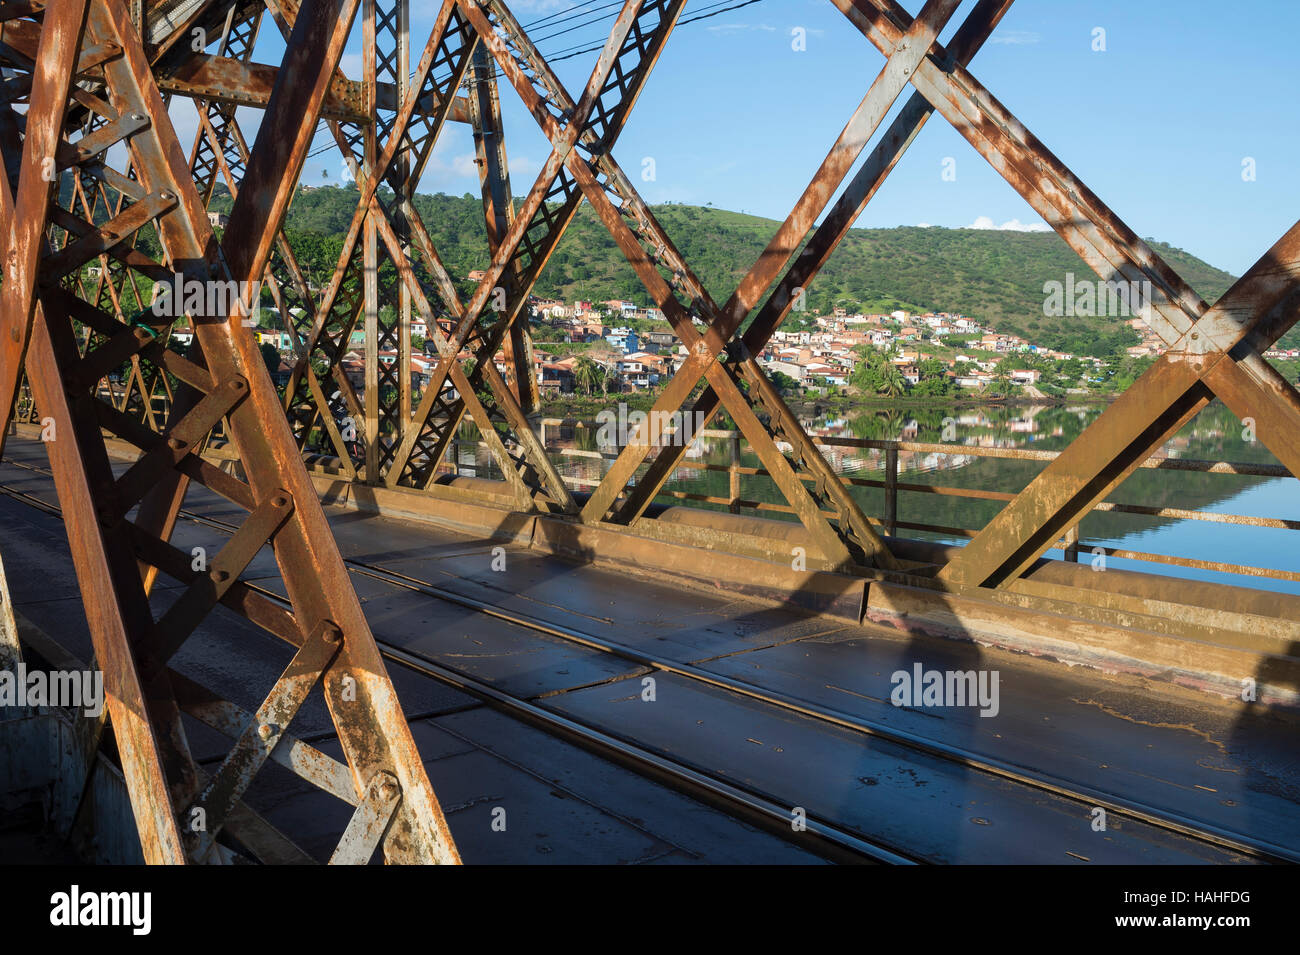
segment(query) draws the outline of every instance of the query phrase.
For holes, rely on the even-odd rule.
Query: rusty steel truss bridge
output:
[[[822,613],[850,604],[853,618],[936,614],[1018,633],[1064,626],[1074,639],[1170,669],[1190,638],[1222,655],[1205,668],[1227,673],[1246,633],[1294,685],[1295,598],[1242,588],[1192,589],[1154,575],[1095,575],[1044,553],[1077,542],[1077,524],[1181,429],[1215,398],[1254,427],[1284,474],[1300,474],[1300,393],[1261,357],[1300,317],[1300,222],[1280,238],[1215,304],[1204,300],[982,84],[970,66],[1013,0],[978,0],[945,46],[937,42],[960,0],[928,0],[914,17],[895,0],[833,0],[848,30],[884,59],[792,210],[725,302],[712,298],[616,158],[618,139],[685,7],[685,0],[625,0],[581,90],[566,88],[504,0],[425,0],[435,21],[427,39],[411,35],[411,0],[0,0],[0,259],[0,417],[42,437],[108,702],[77,729],[83,753],[110,752],[125,781],[144,858],[153,864],[223,860],[227,833],[257,859],[293,858],[281,835],[242,800],[254,778],[273,758],[354,808],[333,861],[366,861],[380,846],[388,862],[455,863],[460,858],[320,500],[323,492],[375,511],[527,531],[558,554],[804,598]],[[867,514],[755,360],[933,114],[956,129],[1104,281],[1145,282],[1154,290],[1149,324],[1168,347],[1155,363],[960,548],[901,539],[895,514]],[[689,352],[641,425],[589,492],[575,492],[545,453],[528,323],[530,293],[585,199]],[[664,488],[689,451],[662,426],[676,413],[732,422],[797,520],[781,523],[665,506]],[[435,145],[450,123],[471,127],[481,182],[487,273],[463,299],[413,201]],[[289,644],[295,655],[252,713],[174,671],[168,663],[219,604]],[[356,181],[358,199],[331,281],[311,289],[284,228],[288,207],[322,122]],[[200,569],[172,538],[188,497],[201,487],[238,508],[227,543]],[[499,97],[519,96],[551,148],[521,201],[509,176]],[[244,320],[264,288],[287,318],[296,363],[281,395]],[[207,314],[203,302],[160,316],[143,290],[178,278],[254,290]],[[319,684],[342,751],[338,760],[296,742],[285,727]],[[473,423],[502,480],[449,478],[443,465],[464,423]],[[218,766],[202,769],[188,747],[182,713],[229,728],[233,744]],[[439,357],[423,390],[409,376],[413,320],[426,325]],[[240,575],[269,544],[285,587],[282,598],[246,584]],[[355,389],[341,362],[354,331],[366,340],[364,389]],[[182,143],[169,114],[185,99],[198,111],[198,135]],[[345,77],[339,61],[353,31],[361,31],[363,76]],[[215,233],[207,208],[220,184],[234,200],[224,231]],[[183,585],[180,598],[156,616],[149,597],[163,578]],[[254,59],[259,35],[283,37],[284,57],[271,65]],[[247,140],[235,117],[248,107],[265,111],[255,140]],[[176,347],[176,324],[193,325],[193,347]],[[807,567],[790,572],[791,545],[804,547]],[[208,822],[201,832],[185,826],[198,810]]]

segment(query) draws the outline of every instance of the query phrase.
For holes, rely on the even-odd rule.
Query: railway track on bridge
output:
[[[831,709],[752,683],[658,656],[576,629],[509,610],[367,562],[345,557],[344,562],[354,573],[469,610],[542,635],[613,656],[637,667],[668,674],[744,697],[773,708],[884,741],[1010,784],[1077,804],[1084,814],[1099,806],[1110,816],[1132,821],[1262,863],[1300,863],[1300,852],[1070,781],[1063,780],[937,740]],[[680,760],[669,758],[635,742],[567,716],[532,700],[505,692],[486,681],[375,636],[385,657],[442,683],[449,684],[546,731],[562,737],[779,835],[790,836],[790,808],[764,793],[737,784]],[[926,863],[902,847],[879,844],[834,821],[809,814],[798,842],[833,860],[895,864]],[[58,505],[0,482],[0,494],[52,515],[62,515]],[[180,518],[230,536],[236,525],[182,508]],[[47,469],[5,457],[2,463],[50,477]],[[282,596],[253,582],[246,585],[280,603]]]

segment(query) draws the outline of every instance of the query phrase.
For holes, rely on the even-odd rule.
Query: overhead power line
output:
[[[694,22],[757,3],[763,0],[741,0],[743,1],[714,9],[706,7],[706,11],[678,22],[678,28]],[[576,49],[572,47],[560,50],[546,57],[548,63],[555,63],[588,53],[601,50],[606,44],[602,42]]]

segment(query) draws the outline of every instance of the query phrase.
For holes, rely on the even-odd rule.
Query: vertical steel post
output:
[[[729,434],[728,442],[729,454],[729,496],[730,500],[729,509],[730,513],[739,514],[740,510],[739,500],[740,496],[740,476],[737,469],[740,462],[740,432],[732,430]]]
[[[898,472],[898,450],[897,443],[891,441],[885,452],[885,519],[886,534],[892,537],[897,535],[897,494]]]

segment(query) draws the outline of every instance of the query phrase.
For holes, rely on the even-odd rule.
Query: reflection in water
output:
[[[953,445],[969,449],[1013,448],[1056,452],[1068,446],[1101,412],[1100,406],[1009,406],[995,405],[874,410],[800,420],[813,436]],[[1193,559],[1229,562],[1300,573],[1300,559],[1291,530],[1101,511],[1083,519],[1081,560],[1091,559],[1086,549],[1098,545]],[[1300,521],[1300,499],[1294,478],[1181,471],[1139,469],[1106,498],[1114,503]],[[984,457],[960,450],[907,449],[898,451],[899,484],[1018,493],[1048,462]],[[1181,431],[1156,456],[1276,466],[1276,460],[1262,443],[1251,440],[1232,413],[1216,401]],[[724,470],[701,470],[699,464],[728,468],[734,453],[741,468],[761,468],[758,458],[743,443],[737,452],[725,436],[697,436],[683,467],[676,470],[664,490],[728,498],[731,478]],[[920,524],[972,532],[984,526],[1003,506],[1002,501],[899,489],[899,524]],[[549,426],[545,437],[549,456],[575,488],[590,488],[598,482],[618,448],[598,446],[598,426],[593,420],[584,426]],[[1300,582],[1224,574],[1212,571],[1109,557],[1109,566],[1300,593]],[[823,452],[837,472],[865,481],[884,481],[885,453],[883,449],[824,447]],[[771,479],[763,475],[740,475],[739,496],[745,500],[781,505],[785,503]],[[468,445],[461,451],[462,473],[501,477],[481,447],[474,454]],[[852,486],[850,491],[868,516],[884,514],[884,488]],[[971,535],[906,528],[900,535],[959,544]],[[792,515],[764,509],[764,517],[794,520]],[[726,505],[691,501],[690,505],[726,511]]]

